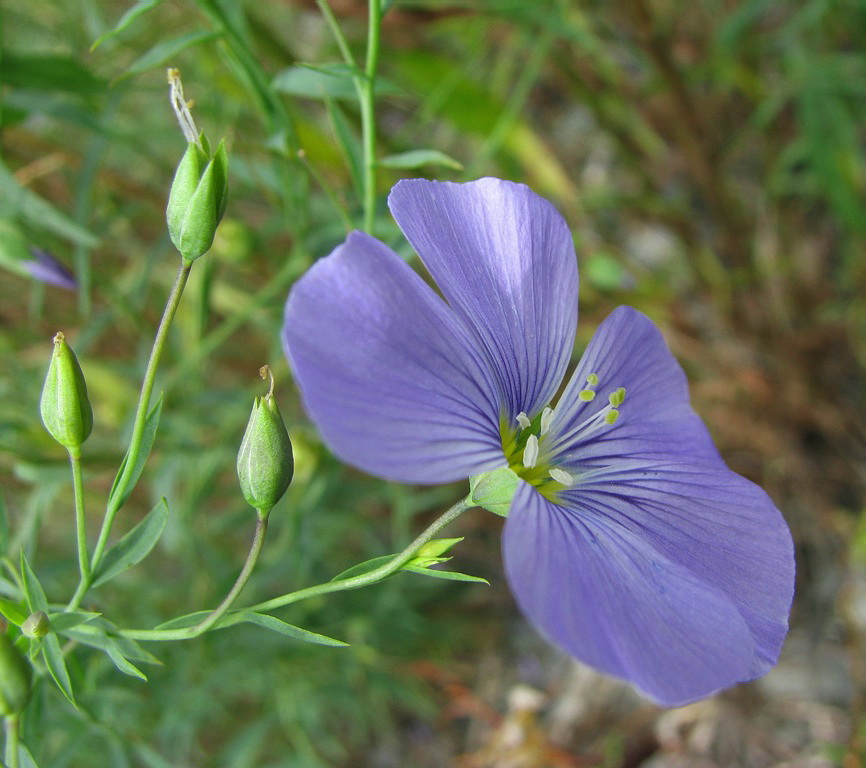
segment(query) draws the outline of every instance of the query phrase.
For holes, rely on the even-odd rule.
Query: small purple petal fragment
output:
[[[524,483],[516,495],[504,530],[503,551],[508,581],[521,609],[544,635],[571,655],[603,671],[629,681],[661,705],[676,706],[707,696],[734,683],[755,677],[756,644],[746,619],[724,590],[655,549],[651,535],[617,523],[595,509],[573,503],[555,504]]]
[[[36,247],[30,247],[34,260],[25,261],[21,264],[32,277],[42,282],[72,291],[77,290],[77,282],[72,274],[48,252]]]
[[[373,237],[356,231],[329,256],[315,264],[294,287],[287,301],[283,340],[307,410],[331,448],[342,459],[373,474],[396,481],[428,484],[447,482],[505,465],[499,432],[499,403],[488,371],[479,365],[468,333],[451,310],[402,259]]]
[[[573,344],[577,314],[578,276],[572,237],[565,222],[554,206],[521,184],[488,178],[464,184],[418,180],[401,181],[394,187],[388,200],[392,213],[452,307],[474,333],[501,390],[508,420],[513,421],[520,412],[534,415],[551,400],[564,375]]]

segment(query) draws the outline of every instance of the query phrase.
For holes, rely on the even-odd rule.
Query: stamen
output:
[[[592,401],[595,397],[597,393],[592,390],[588,389],[584,389],[579,392],[578,396],[581,401],[588,402]]]
[[[542,412],[540,420],[540,436],[544,436],[549,430],[553,419],[554,413],[553,409],[549,407],[545,407]]]
[[[610,405],[615,408],[619,406],[624,402],[626,394],[626,390],[624,387],[620,387],[609,395],[609,399]]]
[[[594,387],[598,385],[599,379],[598,375],[595,373],[590,373],[587,377],[586,382],[589,386]]]
[[[535,468],[538,459],[539,449],[538,438],[534,435],[530,435],[526,443],[523,456],[523,465],[528,469]]]
[[[557,482],[565,486],[570,486],[574,484],[574,479],[571,474],[557,467],[554,467],[549,470],[550,477]]]
[[[614,408],[606,412],[604,418],[605,422],[609,425],[613,425],[617,420],[620,414],[620,412]]]
[[[516,417],[516,421],[521,429],[525,429],[531,426],[531,422],[525,412],[520,412]]]

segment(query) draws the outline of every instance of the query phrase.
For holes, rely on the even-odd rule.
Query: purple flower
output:
[[[30,247],[30,251],[34,258],[21,263],[26,272],[32,277],[42,282],[72,291],[77,290],[77,283],[74,276],[58,261],[51,254],[44,250],[36,247]]]
[[[577,312],[578,276],[571,234],[555,208],[523,185],[486,178],[469,184],[402,181],[388,198],[391,211],[438,286],[444,301],[397,254],[370,236],[357,231],[295,284],[286,305],[284,343],[308,412],[335,453],[350,464],[390,480],[413,483],[443,483],[510,466],[520,477],[504,529],[503,550],[507,578],[521,609],[546,637],[581,661],[625,679],[663,705],[678,705],[763,674],[776,662],[786,631],[793,590],[794,567],[791,536],[780,514],[763,490],[728,469],[689,402],[686,378],[650,319],[630,307],[619,307],[599,327],[565,389],[554,404],[572,352]]]

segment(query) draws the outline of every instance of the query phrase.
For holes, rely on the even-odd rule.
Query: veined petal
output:
[[[720,461],[712,466],[659,461],[629,462],[578,478],[575,485],[560,494],[563,504],[588,511],[645,542],[653,551],[688,571],[692,576],[727,597],[748,626],[755,643],[755,651],[747,679],[763,675],[776,663],[788,628],[788,617],[793,596],[795,568],[791,535],[781,515],[764,490],[730,470]]]
[[[727,594],[654,548],[649,540],[578,503],[554,504],[524,483],[518,489],[504,530],[503,549],[507,576],[520,608],[543,634],[573,656],[605,672],[626,679],[661,704],[671,706],[683,704],[754,676],[755,642],[747,622]]]
[[[328,444],[340,458],[364,470],[395,481],[419,483],[447,482],[505,465],[499,433],[500,399],[488,372],[479,363],[469,335],[458,318],[403,260],[376,239],[355,231],[332,254],[316,263],[294,287],[287,301],[283,334],[284,346],[307,409]]]
[[[572,237],[563,219],[550,203],[520,184],[488,178],[464,184],[410,180],[398,182],[388,200],[394,217],[432,275],[448,302],[476,336],[505,398],[505,415],[512,422],[520,411],[533,415],[548,403],[563,378],[573,345],[577,312],[578,276]]]
[[[654,323],[645,315],[631,307],[621,306],[607,317],[594,334],[579,364],[556,406],[549,436],[542,447],[543,455],[571,470],[599,466],[631,459],[663,458],[668,461],[677,455],[689,461],[722,462],[705,425],[691,408],[686,377]],[[609,395],[621,387],[625,389],[625,398],[614,425],[609,425],[593,418],[609,407]],[[580,398],[580,391],[593,388],[597,394],[590,402]],[[597,377],[597,384],[586,383],[592,374]]]

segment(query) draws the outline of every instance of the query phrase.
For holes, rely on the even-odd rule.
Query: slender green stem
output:
[[[199,636],[210,629],[233,605],[251,576],[263,547],[268,525],[268,512],[261,510],[257,510],[258,514],[254,538],[245,563],[235,583],[220,605],[199,623],[187,631],[190,638]]]
[[[363,587],[380,581],[396,572],[404,565],[427,543],[440,531],[473,505],[466,498],[458,502],[437,519],[403,550],[386,563],[373,571],[354,577],[325,583],[304,589],[254,605],[248,610],[267,611],[319,595]]]
[[[89,583],[91,579],[91,570],[86,538],[86,525],[80,448],[69,449],[69,454],[72,471],[74,496],[77,543],[80,577],[81,583]]]
[[[382,566],[359,576],[328,582],[296,591],[252,606],[244,610],[258,612],[267,611],[320,595],[364,587],[381,581],[396,572],[404,565],[428,542],[441,530],[473,505],[467,498],[458,502],[437,519],[403,550]],[[189,633],[197,627],[174,630],[120,630],[119,634],[133,639],[154,641],[183,640],[196,636]]]
[[[124,462],[116,481],[115,490],[107,507],[101,530],[90,564],[91,575],[97,570],[105,551],[115,517],[130,486],[139,458],[157,370],[168,338],[168,332],[180,302],[191,268],[192,264],[182,260],[155,337],[149,360],[144,375],[130,443]],[[90,586],[91,577],[86,579],[82,577],[77,590],[67,607],[68,611],[77,608]]]
[[[20,719],[18,715],[10,715],[5,718],[5,760],[6,768],[19,768],[19,727]]]
[[[372,234],[375,217],[376,193],[376,134],[375,111],[375,86],[380,46],[380,32],[382,12],[381,7],[381,0],[368,0],[368,34],[364,77],[361,84],[360,101],[362,128],[362,144],[364,159],[363,205],[364,219],[364,230]]]
[[[340,28],[337,20],[327,0],[315,0],[329,29],[334,37],[338,47],[345,62],[350,68],[357,69],[357,65],[347,41]]]

